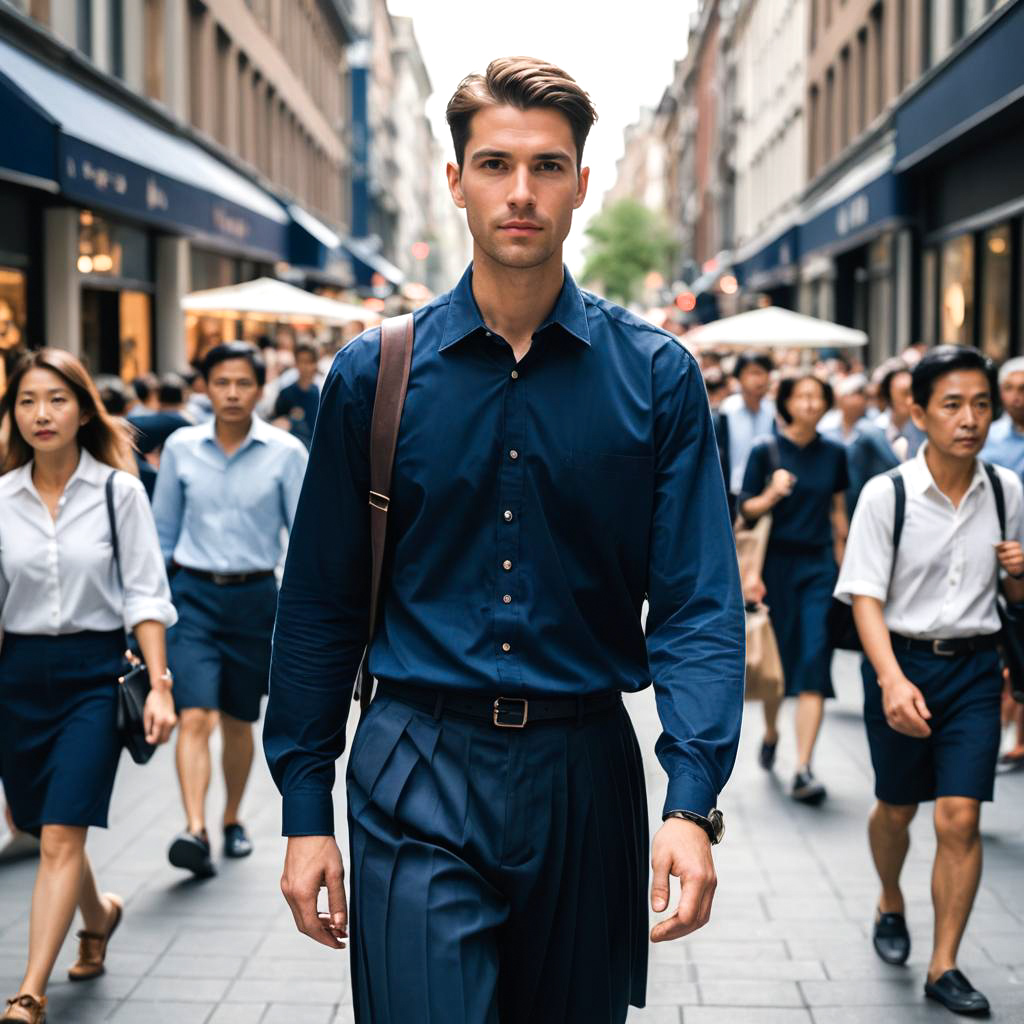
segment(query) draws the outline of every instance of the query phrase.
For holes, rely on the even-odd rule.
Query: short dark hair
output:
[[[703,374],[705,386],[708,393],[710,395],[728,386],[728,379],[722,370],[716,366],[708,368]]]
[[[145,403],[158,385],[158,381],[154,374],[147,373],[134,378],[130,384],[139,402]]]
[[[991,397],[994,405],[998,400],[997,369],[993,361],[976,348],[949,344],[943,344],[929,349],[912,370],[912,392],[914,403],[923,408],[928,405],[937,381],[950,373],[962,370],[975,370],[984,374],[989,384]]]
[[[740,354],[736,360],[733,371],[733,375],[738,379],[743,370],[752,365],[759,367],[769,374],[774,371],[775,365],[772,357],[764,353],[753,351],[747,351]]]
[[[264,334],[259,336],[255,339],[255,344],[261,351],[265,351],[269,349],[276,349],[277,346],[275,340],[268,335]]]
[[[231,341],[219,344],[209,350],[204,357],[200,366],[200,370],[204,379],[208,383],[213,370],[219,364],[229,360],[238,359],[243,359],[248,361],[252,367],[259,387],[264,387],[266,376],[266,365],[257,348],[249,342],[239,341]]]
[[[503,57],[491,61],[484,75],[472,74],[463,79],[447,104],[446,117],[452,136],[457,165],[462,169],[473,116],[485,108],[506,105],[522,110],[545,108],[557,110],[566,117],[570,125],[576,149],[577,171],[581,168],[584,145],[597,114],[589,95],[561,68],[537,58],[525,57]]]
[[[806,380],[812,380],[820,386],[825,403],[826,411],[834,406],[834,391],[830,383],[809,371],[786,374],[779,383],[776,398],[776,410],[785,423],[791,424],[793,420],[788,408],[788,404],[797,385]]]
[[[113,416],[123,416],[130,403],[128,391],[122,379],[116,375],[104,374],[95,376],[94,382],[103,404],[108,412]]]
[[[892,365],[881,375],[878,386],[878,395],[887,406],[891,405],[891,394],[893,382],[898,375],[905,373],[911,373],[911,368],[900,360]]]
[[[320,354],[318,348],[313,342],[307,340],[303,340],[296,343],[294,351],[296,361],[299,355],[303,353],[309,354],[318,360]]]
[[[158,392],[158,400],[161,405],[179,405],[184,402],[186,386],[181,376],[176,373],[169,372],[162,375]]]

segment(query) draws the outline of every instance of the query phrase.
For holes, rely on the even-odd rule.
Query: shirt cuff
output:
[[[156,621],[161,623],[168,629],[175,625],[178,620],[178,614],[173,604],[169,601],[157,598],[137,598],[126,601],[124,611],[124,621],[126,629],[130,632],[141,622],[148,621]]]
[[[718,794],[708,783],[691,775],[683,774],[669,780],[668,788],[663,810],[663,817],[673,811],[689,811],[705,817],[716,805]]]
[[[327,836],[334,835],[334,810],[331,790],[303,790],[284,793],[283,804],[282,835],[287,837],[302,836]]]
[[[852,580],[854,581],[840,581],[834,592],[834,597],[845,604],[852,605],[854,596],[864,596],[874,598],[885,603],[888,596],[888,589],[870,581]]]

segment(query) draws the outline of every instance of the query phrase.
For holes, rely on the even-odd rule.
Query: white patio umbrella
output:
[[[688,332],[684,338],[686,345],[696,348],[726,348],[730,347],[751,348],[853,348],[867,345],[868,338],[865,332],[845,327],[771,305],[712,322]]]
[[[340,302],[311,293],[282,281],[264,277],[237,285],[193,292],[182,299],[182,308],[188,312],[202,314],[239,314],[259,318],[340,325],[358,321],[375,324],[380,318],[379,314],[363,307]]]

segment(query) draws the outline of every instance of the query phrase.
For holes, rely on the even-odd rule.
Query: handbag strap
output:
[[[117,471],[115,470],[108,475],[105,485],[105,499],[110,532],[113,557],[119,585],[123,591],[123,580],[114,502],[114,480]]]
[[[991,463],[983,460],[982,464],[992,487],[1000,528],[1001,541],[1006,539],[1006,521],[1005,500],[1003,487],[997,471]]]
[[[380,362],[370,432],[370,533],[372,562],[368,638],[358,674],[355,696],[364,715],[373,697],[373,681],[368,668],[369,647],[373,639],[378,619],[393,465],[410,372],[414,338],[414,321],[412,313],[384,320],[381,326],[380,347]]]

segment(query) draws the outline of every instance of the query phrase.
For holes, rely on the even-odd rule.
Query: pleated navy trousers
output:
[[[351,851],[350,906],[352,982],[356,1020],[366,1024],[622,1024],[629,1004],[644,1006],[647,965],[648,824],[643,766],[635,734],[623,705],[576,719],[529,723],[525,729],[504,729],[446,712],[437,717],[392,698],[377,697],[357,731],[349,759],[348,800]]]

